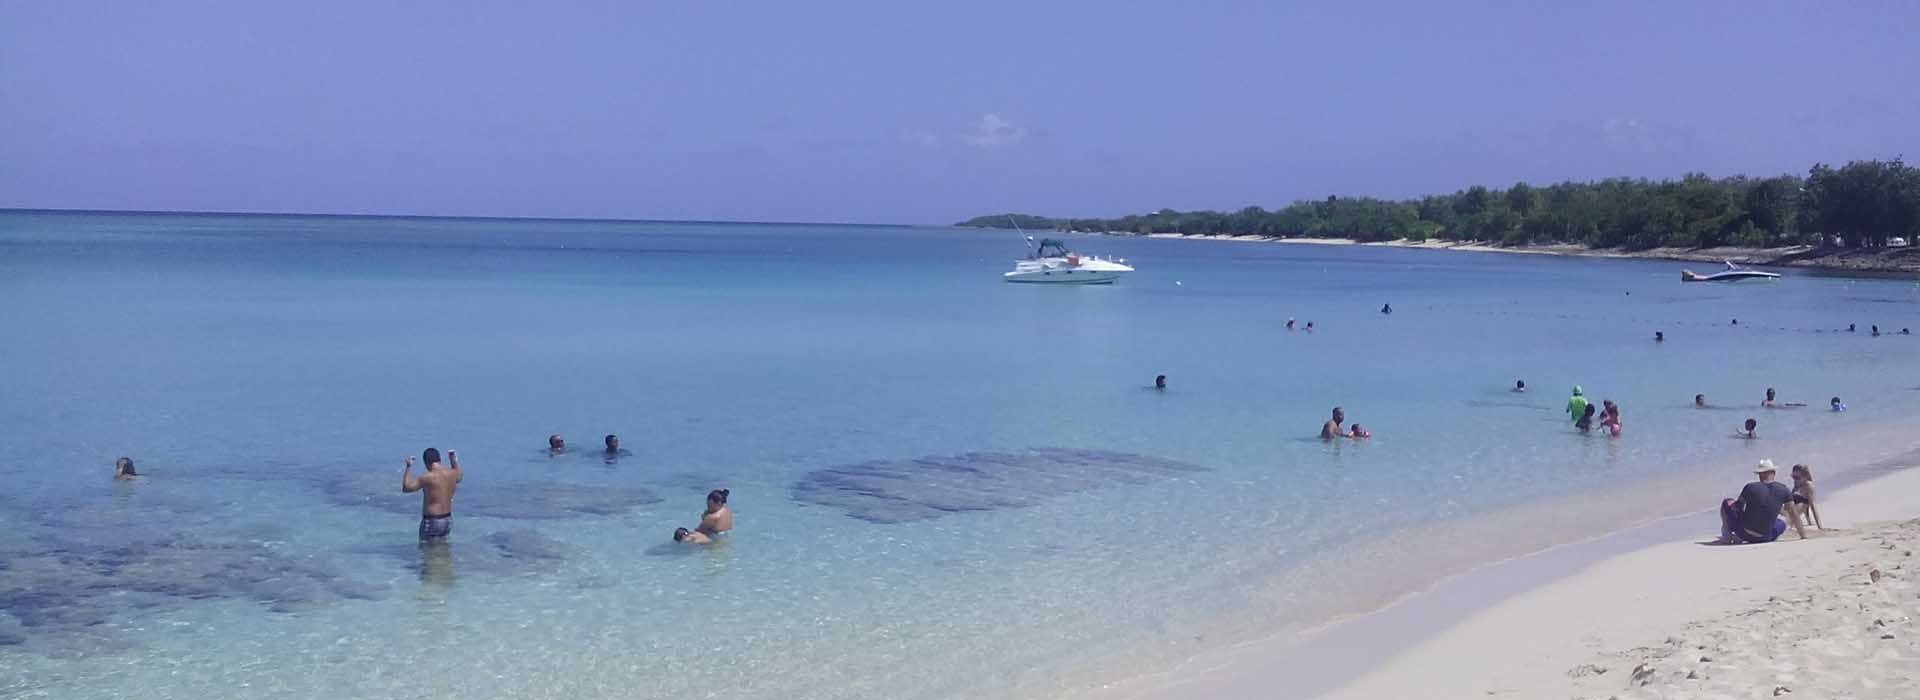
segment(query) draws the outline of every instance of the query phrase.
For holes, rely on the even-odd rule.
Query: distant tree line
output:
[[[1614,178],[1595,182],[1564,182],[1540,187],[1522,183],[1503,189],[1476,186],[1450,194],[1395,201],[1366,197],[1330,196],[1320,201],[1299,201],[1273,212],[1253,205],[1234,212],[1161,210],[1148,214],[1106,219],[1065,219],[1016,214],[987,215],[961,222],[960,226],[1070,230],[1144,234],[1159,233],[1345,238],[1367,241],[1443,239],[1497,242],[1509,245],[1555,242],[1614,248],[1750,246],[1757,247],[1826,243],[1833,236],[1853,247],[1883,247],[1890,237],[1920,237],[1920,169],[1895,160],[1854,161],[1838,168],[1816,163],[1805,176],[1713,178],[1693,173],[1676,180]]]

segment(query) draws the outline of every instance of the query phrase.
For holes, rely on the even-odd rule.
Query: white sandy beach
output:
[[[1382,667],[1323,697],[1334,698],[1751,698],[1784,696],[1826,698],[1920,698],[1920,561],[1913,558],[1920,541],[1920,468],[1875,478],[1831,495],[1820,508],[1831,530],[1800,542],[1790,533],[1778,543],[1730,547],[1705,546],[1692,539],[1666,543],[1602,561],[1577,574],[1503,601],[1386,662]]]

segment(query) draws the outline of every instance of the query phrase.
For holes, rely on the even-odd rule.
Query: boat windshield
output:
[[[1070,252],[1061,241],[1054,239],[1042,239],[1039,244],[1033,256],[1034,258],[1064,257],[1068,256]]]

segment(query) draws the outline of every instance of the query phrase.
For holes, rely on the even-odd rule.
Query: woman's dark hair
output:
[[[727,503],[728,497],[730,493],[730,489],[718,489],[709,492],[707,496],[707,500],[718,503],[723,505]]]
[[[1586,417],[1591,417],[1595,415],[1597,409],[1594,405],[1589,403],[1585,408],[1583,414]]]
[[[678,542],[683,541],[689,536],[690,532],[687,528],[682,527],[675,529],[673,536],[674,541]]]
[[[116,461],[116,473],[131,475],[137,475],[134,463],[130,458],[122,457]]]
[[[423,451],[422,460],[424,464],[431,464],[441,462],[441,453],[435,448],[428,448]]]

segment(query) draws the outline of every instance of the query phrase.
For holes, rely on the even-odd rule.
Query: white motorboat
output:
[[[1120,259],[1106,259],[1082,256],[1066,248],[1062,242],[1054,239],[1042,239],[1027,258],[1017,261],[1013,270],[1005,273],[1003,277],[1007,282],[1069,284],[1111,284],[1121,276],[1135,270]]]
[[[1727,270],[1709,275],[1703,275],[1682,269],[1682,282],[1729,282],[1752,281],[1769,281],[1777,279],[1782,275],[1775,273],[1744,269],[1730,261],[1726,261]]]

